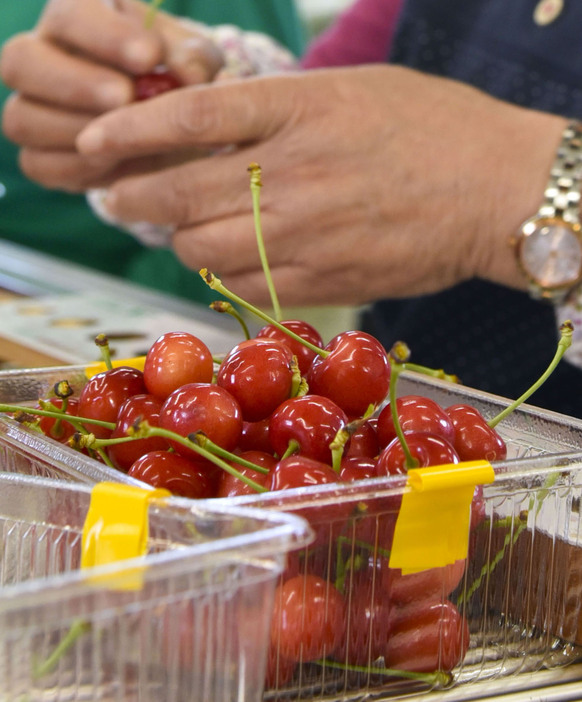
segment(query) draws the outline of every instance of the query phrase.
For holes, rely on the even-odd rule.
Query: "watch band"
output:
[[[544,201],[539,211],[539,215],[543,217],[559,217],[568,222],[577,224],[580,220],[580,208],[582,177],[582,123],[573,120],[563,131],[562,137],[544,194]]]

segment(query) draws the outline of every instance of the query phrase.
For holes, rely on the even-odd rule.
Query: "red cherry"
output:
[[[313,459],[303,456],[291,456],[281,460],[274,466],[271,472],[270,490],[286,490],[301,487],[305,487],[328,484],[338,482],[339,477],[329,465]]]
[[[418,395],[408,395],[397,398],[396,404],[399,422],[403,432],[417,432],[443,436],[449,443],[453,444],[455,437],[455,431],[452,420],[445,411],[432,399]],[[396,434],[390,405],[386,405],[379,414],[377,424],[378,439],[381,447],[385,447],[395,438]]]
[[[217,497],[231,497],[241,495],[252,495],[257,494],[255,489],[248,485],[237,477],[231,474],[226,471],[222,471],[218,481]],[[247,451],[239,453],[240,457],[257,465],[263,468],[271,469],[276,465],[277,461],[272,455],[259,451]],[[233,461],[228,462],[242,474],[250,478],[255,482],[261,485],[264,485],[271,480],[269,474],[261,473],[249,468],[243,466]]]
[[[239,440],[238,447],[241,451],[256,450],[271,454],[274,453],[269,437],[269,417],[257,422],[247,422],[243,421],[242,432]]]
[[[377,477],[376,468],[376,460],[365,456],[346,456],[341,460],[340,475],[341,482],[351,482],[359,480]]]
[[[344,455],[351,457],[359,457],[359,456],[371,458],[377,457],[380,449],[377,431],[377,419],[370,419],[360,425],[351,436],[347,448]]]
[[[169,91],[182,87],[181,81],[173,74],[165,68],[161,67],[152,72],[134,77],[135,101],[146,100]]]
[[[305,662],[331,656],[344,638],[345,626],[345,602],[338,590],[329,582],[315,575],[301,575],[294,577],[277,587],[271,629],[271,642],[285,659]]]
[[[461,559],[452,564],[419,572],[403,575],[400,569],[388,568],[382,568],[381,578],[383,594],[395,604],[402,606],[428,599],[432,601],[445,600],[457,587],[461,581],[465,570],[465,560]]]
[[[67,421],[63,420],[58,423],[56,427],[57,419],[43,416],[39,418],[39,427],[43,434],[62,443],[66,443],[69,438],[74,434],[76,430],[74,426]],[[74,416],[78,415],[78,399],[68,398],[65,415],[69,415]],[[63,400],[59,397],[47,399],[54,407],[61,409],[63,405]]]
[[[217,385],[229,391],[237,400],[241,408],[244,420],[254,422],[268,417],[282,402],[290,397],[293,379],[293,355],[289,347],[281,342],[269,339],[251,339],[235,346],[221,363],[217,375]]]
[[[237,446],[242,430],[242,419],[240,407],[235,398],[225,389],[214,385],[201,383],[192,383],[183,386],[171,393],[162,406],[160,411],[159,426],[185,437],[197,432],[202,432],[213,442],[229,452]],[[200,459],[199,454],[177,442],[171,442],[176,451],[190,458]]]
[[[205,344],[194,335],[184,332],[169,332],[159,337],[151,346],[146,356],[144,368],[144,381],[149,393],[164,401],[171,392],[188,383],[211,383],[213,376],[213,360],[211,352]]]
[[[297,441],[300,454],[331,465],[332,455],[329,447],[339,430],[347,424],[348,419],[345,413],[330,398],[314,395],[307,395],[290,399],[282,403],[270,418],[269,427],[269,438],[275,452],[280,456],[285,454],[291,440]]]
[[[145,419],[152,427],[158,426],[159,414],[163,402],[148,394],[139,394],[128,398],[121,406],[119,410],[114,431],[111,435],[111,439],[127,436],[128,430]],[[113,464],[117,469],[127,472],[134,462],[143,455],[150,452],[167,450],[169,445],[167,440],[161,437],[152,437],[144,439],[137,439],[117,444],[113,444],[107,447],[107,453]]]
[[[94,375],[82,389],[79,399],[78,413],[81,417],[115,423],[119,409],[126,400],[133,395],[146,393],[142,372],[134,368],[122,366]],[[98,438],[108,438],[112,431],[87,422],[86,428]]]
[[[386,667],[417,672],[450,671],[464,659],[469,643],[469,634],[467,622],[451,602],[436,602],[427,600],[394,610],[390,636],[384,654]]]
[[[418,462],[418,467],[423,467],[455,463],[459,463],[459,457],[451,444],[441,437],[429,434],[417,433],[410,433],[405,435],[407,444],[412,455]],[[404,474],[408,471],[405,455],[399,439],[395,438],[379,455],[376,468],[378,476]]]
[[[379,405],[385,398],[389,389],[390,367],[385,348],[372,336],[360,331],[349,331],[338,334],[324,349],[330,353],[327,357],[316,356],[307,374],[306,379],[312,393],[328,397],[343,409],[350,418],[363,416],[370,405]]]
[[[256,336],[258,338],[267,338],[280,341],[288,346],[297,359],[298,366],[302,375],[306,374],[316,354],[316,352],[306,346],[290,336],[272,324],[268,324],[260,329]],[[323,341],[318,331],[311,325],[305,321],[293,319],[282,321],[281,325],[298,335],[303,339],[320,348],[323,348]]]
[[[495,429],[491,428],[480,412],[472,406],[464,404],[455,404],[445,409],[455,428],[455,435],[454,446],[462,461],[481,460],[495,461],[505,459],[507,455],[507,447],[505,442]]]
[[[215,482],[211,474],[198,464],[176,453],[167,451],[155,451],[146,454],[139,458],[129,469],[128,475],[149,485],[159,488],[165,488],[175,495],[195,499],[213,498],[215,494]]]

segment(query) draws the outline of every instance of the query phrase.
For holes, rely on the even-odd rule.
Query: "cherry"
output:
[[[451,444],[440,436],[421,433],[407,433],[405,437],[408,447],[413,457],[418,463],[418,467],[423,467],[459,463],[459,457]],[[378,458],[376,468],[378,476],[405,474],[408,469],[406,457],[398,436],[383,449]]]
[[[271,630],[271,642],[286,660],[307,662],[332,655],[344,639],[346,609],[343,597],[331,583],[318,576],[309,574],[295,576],[276,588]]]
[[[239,440],[238,447],[241,451],[254,450],[258,450],[270,454],[274,453],[269,437],[269,417],[255,422],[249,422],[243,421],[241,436]]]
[[[279,456],[283,456],[287,450],[291,441],[297,442],[299,454],[331,465],[332,457],[330,446],[339,430],[346,426],[348,419],[346,415],[330,398],[310,394],[304,396],[292,398],[282,403],[272,415],[269,424],[269,438],[274,450]]]
[[[244,420],[253,422],[265,419],[285,400],[290,397],[293,385],[293,355],[289,347],[279,341],[268,339],[252,339],[240,343],[234,347],[221,363],[217,375],[217,385],[229,391],[237,400],[241,408]]]
[[[428,569],[420,572],[403,575],[400,569],[386,568],[381,569],[381,578],[383,593],[392,602],[400,606],[428,599],[434,601],[443,600],[455,590],[461,581],[464,573],[466,564],[464,558],[451,564],[441,567]]]
[[[138,101],[146,100],[169,91],[182,87],[181,81],[172,73],[164,67],[157,67],[154,71],[134,77],[135,100]]]
[[[216,489],[215,482],[212,475],[203,466],[176,453],[168,451],[153,451],[142,456],[129,468],[128,475],[134,478],[154,487],[168,489],[172,494],[193,499],[201,499],[214,497]]]
[[[391,633],[384,652],[385,667],[417,672],[450,671],[463,660],[468,648],[469,634],[467,622],[450,601],[443,602],[424,600],[399,609],[394,610],[391,627]]]
[[[147,393],[142,372],[134,368],[121,366],[94,375],[83,388],[80,395],[78,409],[79,416],[90,419],[94,419],[115,423],[119,409],[126,400],[133,395]],[[108,438],[112,431],[87,422],[86,428],[98,438]]]
[[[227,451],[232,451],[237,445],[242,429],[242,417],[240,407],[235,398],[225,389],[211,384],[199,383],[191,383],[178,388],[165,400],[160,411],[159,426],[185,437],[197,432],[203,432],[211,441]],[[183,455],[200,460],[199,454],[177,442],[172,441],[172,446]]]
[[[194,335],[184,332],[169,332],[161,336],[155,341],[147,352],[144,367],[144,381],[149,393],[164,401],[171,392],[184,385],[190,383],[211,383],[213,376],[213,360],[211,352],[206,345]]]
[[[231,497],[241,495],[251,495],[256,494],[255,490],[237,477],[223,470],[220,474],[218,482],[217,497]],[[277,461],[272,455],[259,451],[246,451],[239,453],[240,457],[257,465],[264,468],[271,469],[276,465]],[[261,473],[245,466],[242,466],[234,461],[228,462],[241,473],[261,485],[265,485],[270,479],[269,474]]]
[[[346,450],[343,456],[356,457],[364,457],[373,458],[378,456],[380,448],[377,431],[377,419],[371,419],[364,422],[352,433]]]
[[[271,479],[269,487],[271,491],[294,489],[300,487],[304,487],[328,484],[338,482],[339,478],[333,469],[328,465],[319,461],[303,456],[291,456],[281,460],[274,466],[271,472]]]
[[[455,438],[455,429],[452,421],[448,414],[434,401],[430,398],[418,395],[408,395],[397,398],[396,405],[399,422],[403,432],[419,432],[441,436],[453,445]],[[396,432],[392,416],[392,409],[389,403],[383,408],[378,417],[377,424],[377,432],[380,446],[385,447],[395,438]]]
[[[260,329],[255,337],[260,338],[267,338],[280,341],[288,346],[297,359],[299,369],[302,375],[306,374],[312,362],[316,355],[316,352],[287,334],[273,324],[267,324]],[[323,342],[320,334],[312,325],[305,321],[293,319],[282,321],[280,324],[317,347],[323,348]]]
[[[53,417],[40,416],[38,423],[39,429],[47,436],[62,443],[67,443],[68,439],[74,434],[76,430],[74,426],[65,420],[60,421]],[[65,415],[78,416],[78,408],[79,400],[68,397],[66,408]],[[62,409],[63,405],[63,399],[56,397],[45,401],[51,403],[56,409]]]
[[[306,378],[311,393],[328,397],[343,409],[350,418],[363,416],[370,406],[380,404],[386,396],[389,388],[390,366],[385,349],[373,336],[361,331],[350,331],[340,333],[325,346],[326,356],[315,356]]]
[[[475,408],[466,404],[455,404],[445,409],[453,424],[455,429],[454,447],[462,461],[481,460],[495,461],[505,459],[507,455],[507,447],[505,442],[495,429],[489,426],[482,414]]]
[[[342,459],[339,476],[342,482],[351,482],[359,480],[377,477],[376,466],[376,460],[365,456],[347,456]]]
[[[112,439],[127,436],[128,430],[145,420],[152,426],[158,426],[159,412],[163,403],[152,395],[146,394],[139,394],[129,397],[121,406],[117,414],[116,426],[111,435]],[[127,472],[135,461],[143,455],[152,451],[160,451],[167,450],[169,446],[167,439],[155,436],[150,438],[134,439],[118,444],[112,444],[106,448],[107,453],[114,466],[120,470]]]

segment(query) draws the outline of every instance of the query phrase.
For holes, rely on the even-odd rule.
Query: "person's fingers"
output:
[[[66,45],[73,50],[78,50],[105,64],[112,65],[130,73],[138,73],[148,71],[163,59],[163,48],[158,34],[149,30],[141,17],[136,17],[134,13],[119,9],[114,2],[109,3],[102,0],[54,0],[47,4],[40,20],[37,30],[40,36],[57,43]]]
[[[28,100],[17,94],[12,94],[5,102],[2,117],[2,130],[7,138],[17,144],[37,149],[44,149],[51,148],[56,150],[69,149],[74,150],[76,136],[90,121],[94,116],[79,112],[63,111],[56,107]]]
[[[182,148],[186,146],[219,146],[234,143],[245,143],[267,138],[281,128],[295,116],[294,75],[257,78],[192,87],[167,93],[153,100],[113,111],[98,118],[79,135],[77,145],[81,153],[105,153],[119,157],[151,153]]]
[[[70,192],[83,192],[101,181],[105,173],[111,171],[111,163],[95,161],[91,163],[74,152],[68,151],[44,150],[25,148],[19,152],[19,164],[23,173],[28,177],[46,188],[64,190]]]
[[[65,53],[59,48],[47,42],[39,42],[32,33],[20,35],[9,41],[3,49],[0,65],[2,79],[8,86],[33,99],[73,109],[99,113],[133,101],[134,89],[131,79],[111,68],[90,62],[78,56]],[[29,70],[32,65],[35,70]]]

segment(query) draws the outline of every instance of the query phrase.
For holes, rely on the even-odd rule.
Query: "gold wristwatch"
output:
[[[546,300],[555,304],[563,303],[582,282],[582,228],[580,222],[580,207],[582,176],[582,123],[572,122],[564,130],[544,195],[544,200],[538,212],[523,223],[513,241],[518,264],[528,281],[530,294],[533,298]]]

